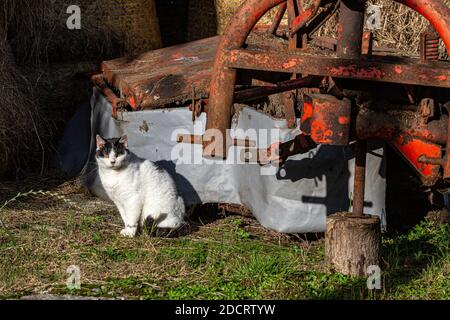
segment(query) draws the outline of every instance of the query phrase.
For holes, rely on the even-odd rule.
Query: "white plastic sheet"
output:
[[[352,147],[320,146],[305,154],[290,157],[282,168],[252,164],[237,163],[242,147],[232,147],[227,160],[212,160],[202,158],[202,145],[178,144],[176,138],[178,133],[203,134],[206,118],[204,113],[193,124],[191,112],[186,108],[176,108],[122,113],[119,121],[111,118],[111,107],[102,94],[94,90],[91,102],[90,120],[79,116],[69,126],[62,145],[71,140],[72,147],[60,154],[59,161],[61,167],[68,172],[73,172],[80,167],[79,158],[80,153],[89,155],[82,166],[86,184],[99,196],[103,196],[96,178],[94,154],[95,150],[95,134],[99,133],[105,137],[116,137],[124,134],[128,135],[130,150],[143,158],[158,162],[170,172],[176,180],[179,191],[187,204],[208,203],[232,203],[246,205],[264,227],[277,231],[291,233],[324,232],[326,215],[351,208],[351,195],[353,187],[353,171],[354,161]],[[261,149],[276,141],[269,140],[274,131],[281,142],[292,139],[299,133],[299,129],[288,129],[284,120],[274,119],[251,108],[244,108],[233,119],[232,129],[242,129],[232,131],[232,136],[243,139],[256,132],[254,139]],[[383,144],[369,144],[369,152],[367,158],[365,213],[380,216],[384,229],[385,225],[385,168]],[[86,139],[78,140],[74,135],[77,127],[82,127],[80,120],[91,125],[91,135],[89,143]]]

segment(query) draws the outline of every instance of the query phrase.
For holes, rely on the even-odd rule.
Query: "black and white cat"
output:
[[[126,135],[119,138],[105,139],[97,134],[96,139],[97,144],[96,159],[98,166],[98,176],[107,196],[113,201],[119,211],[125,226],[121,231],[122,236],[134,237],[143,226],[147,220],[153,220],[157,227],[166,230],[174,230],[185,224],[185,208],[184,201],[179,195],[174,181],[167,171],[150,161],[139,158],[128,150],[128,141]]]

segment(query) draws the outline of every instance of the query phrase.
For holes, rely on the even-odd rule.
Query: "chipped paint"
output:
[[[360,68],[356,65],[351,65],[347,66],[333,67],[330,70],[330,75],[338,77],[353,77],[363,79],[381,79],[384,77],[385,73],[381,70],[375,67],[370,67],[366,69]]]
[[[292,59],[287,62],[282,64],[283,68],[285,69],[289,69],[295,67],[297,64],[298,63],[294,60]]]

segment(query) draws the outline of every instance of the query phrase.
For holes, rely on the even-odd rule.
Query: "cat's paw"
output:
[[[120,231],[120,233],[122,236],[129,237],[135,237],[137,229],[138,228],[132,227],[126,227]]]

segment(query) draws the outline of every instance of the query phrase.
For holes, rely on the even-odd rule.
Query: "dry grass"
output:
[[[208,280],[191,265],[198,263],[194,260],[203,258],[194,256],[189,260],[190,253],[202,255],[198,249],[206,244],[232,246],[236,245],[235,240],[228,237],[237,236],[240,240],[249,238],[251,232],[253,238],[270,246],[288,246],[290,237],[265,230],[255,223],[253,219],[237,219],[233,216],[216,219],[214,211],[192,222],[194,233],[183,239],[152,238],[148,236],[141,236],[134,239],[124,238],[118,235],[122,225],[115,207],[83,192],[76,182],[62,182],[57,178],[49,178],[44,181],[40,179],[30,179],[24,183],[29,188],[37,189],[46,185],[53,185],[52,191],[82,206],[82,210],[75,210],[56,198],[36,195],[12,203],[0,214],[12,237],[0,232],[0,296],[41,292],[45,290],[56,292],[65,286],[66,270],[69,265],[79,265],[82,271],[82,283],[87,288],[98,288],[103,285],[112,285],[113,282],[145,277],[151,279],[150,283],[143,282],[143,286],[149,285],[157,291],[161,290],[160,283],[180,282],[189,279],[199,283]],[[14,183],[0,185],[0,192],[4,197],[11,196],[18,191]],[[309,248],[309,244],[303,240],[304,248]],[[164,261],[165,255],[172,257]],[[128,291],[127,296],[133,294]],[[180,256],[174,259],[173,255]]]
[[[324,263],[323,240],[313,235],[308,238],[284,235],[266,230],[253,219],[213,211],[215,206],[198,208],[191,217],[192,231],[190,235],[174,239],[156,238],[145,235],[132,239],[120,237],[121,222],[118,213],[112,205],[87,195],[75,182],[65,182],[58,177],[30,178],[21,184],[0,184],[1,203],[21,191],[44,189],[59,196],[35,195],[11,203],[0,212],[7,229],[0,228],[0,298],[15,297],[44,293],[132,299],[368,299],[449,299],[450,270],[448,226],[422,223],[408,233],[399,235],[384,235],[383,240],[383,290],[371,293],[366,287],[366,279],[351,278],[331,272]],[[72,264],[81,268],[81,290],[66,289],[67,269]],[[76,203],[81,209],[76,209],[61,197]]]
[[[0,40],[0,177],[7,175],[11,177],[32,171],[43,171],[48,155],[49,148],[45,143],[50,135],[48,128],[36,103],[32,88],[30,84],[16,67],[9,46],[2,37]],[[19,168],[22,172],[18,172]]]

